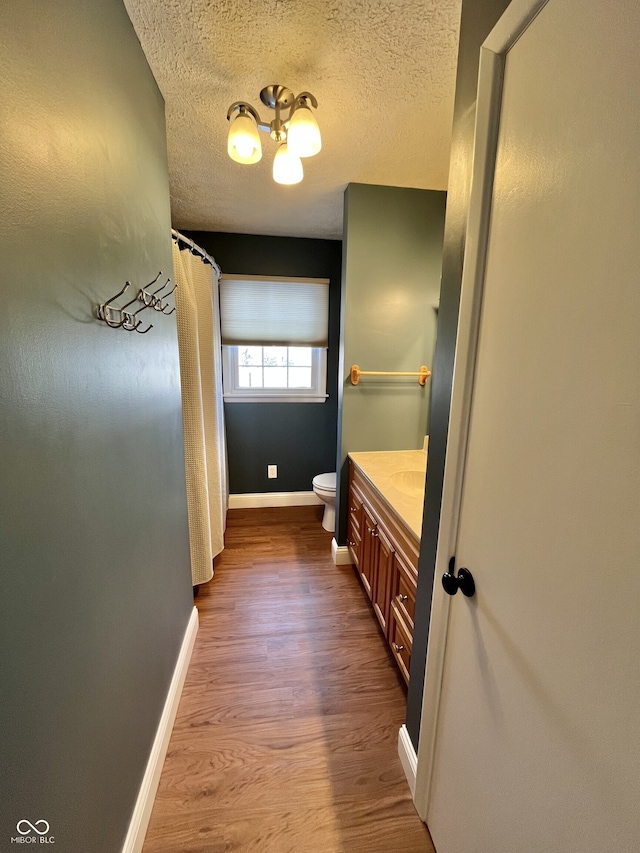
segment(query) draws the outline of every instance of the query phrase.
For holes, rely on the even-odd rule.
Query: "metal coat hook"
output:
[[[143,304],[142,308],[138,309],[133,315],[134,317],[136,316],[151,306],[149,306],[145,304]],[[136,298],[139,299],[139,296]]]
[[[123,326],[126,321],[126,317],[122,313],[121,309],[116,308],[112,306],[113,302],[125,293],[127,289],[131,286],[131,282],[127,281],[122,289],[115,295],[102,304],[98,305],[96,311],[98,319],[99,319],[105,322],[112,328],[119,328]],[[109,319],[109,312],[120,315],[120,321],[115,323]]]
[[[170,277],[167,277],[167,281],[154,291],[150,292],[154,295],[158,293],[162,290],[168,285],[170,281]],[[157,282],[157,276],[156,279],[151,284],[155,283],[156,280]]]
[[[146,330],[140,332],[139,328],[142,324],[142,320],[133,328],[140,334],[146,334],[152,327],[153,329],[153,324],[150,324]],[[150,307],[145,305],[141,308],[132,315],[134,318],[148,307]]]
[[[110,307],[110,303],[111,303],[125,293],[127,289],[131,286],[131,281],[126,281],[124,286],[116,295],[112,297],[104,303],[104,307]]]
[[[174,305],[173,309],[170,311],[165,311],[163,306],[160,310],[162,314],[169,315],[176,311],[176,306]],[[171,291],[164,296],[163,299],[168,297],[174,293],[178,287],[178,286],[179,285],[175,284]]]
[[[154,298],[154,303],[155,303],[152,307],[156,308],[156,304],[160,303],[165,296],[157,296],[170,282],[170,277],[167,277],[166,281],[162,286],[155,290],[151,292],[151,293]]]
[[[144,332],[140,331],[140,326],[142,325],[142,321],[136,322],[136,315],[146,308],[146,305],[138,311],[132,313],[127,311],[126,309],[138,301],[140,290],[135,297],[123,306],[119,310],[123,319],[121,324],[118,324],[127,331],[136,331],[140,334],[145,334],[153,327],[152,323]]]
[[[136,316],[139,311],[132,314],[129,312],[123,312],[125,315],[125,319],[123,327],[126,331],[135,331],[141,334],[145,334],[153,328],[153,324],[150,324],[144,331],[140,331],[140,326],[142,325],[142,321],[136,322]]]
[[[150,292],[143,288],[140,290],[137,298],[147,306],[155,308],[160,302],[164,308],[164,305],[161,298],[156,295],[165,288],[170,281],[169,276],[166,282],[154,291]],[[161,273],[159,273],[155,280],[151,284],[155,283],[155,282]]]
[[[153,328],[153,324],[150,324],[146,330],[140,331],[139,327],[142,325],[142,321],[139,321],[134,327],[135,331],[136,331],[140,334],[145,334]],[[134,319],[140,313],[148,307],[145,303],[142,307],[132,314]],[[136,298],[137,299],[139,298],[139,294]]]
[[[175,311],[175,307],[169,311],[164,310],[169,306],[165,300],[174,292],[178,286],[176,283],[173,287],[172,290],[162,296],[158,296],[171,282],[170,276],[160,287],[153,291],[149,292],[145,289],[141,289],[137,297],[139,301],[143,302],[146,307],[150,307],[157,311],[166,315],[170,315]]]
[[[123,312],[131,305],[139,301],[139,296],[141,292],[140,290],[137,295],[120,309]],[[129,317],[132,317],[136,315],[129,312]],[[145,309],[141,309],[139,310],[143,310]],[[148,306],[143,306],[146,307]],[[137,313],[139,312],[134,312]]]
[[[140,334],[145,334],[153,328],[153,324],[149,324],[149,326],[144,331],[140,331],[140,326],[142,325],[142,321],[139,321],[133,328],[132,330],[134,330]]]

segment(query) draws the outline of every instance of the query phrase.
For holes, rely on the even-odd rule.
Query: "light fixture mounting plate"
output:
[[[293,105],[295,98],[294,93],[286,87],[276,84],[272,84],[262,89],[260,93],[260,99],[264,105],[272,109],[280,108],[281,109],[288,109]]]

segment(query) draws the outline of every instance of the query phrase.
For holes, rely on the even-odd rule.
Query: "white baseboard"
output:
[[[333,538],[331,545],[331,552],[334,564],[337,565],[347,565],[353,563],[348,546],[339,546],[335,538]]]
[[[176,714],[198,629],[198,610],[194,607],[187,626],[166,699],[163,711],[149,757],[123,848],[121,853],[141,853],[144,842]]]
[[[398,753],[408,784],[413,798],[415,794],[417,762],[417,755],[405,724],[403,724],[399,731],[398,742]]]
[[[292,506],[320,505],[324,502],[312,491],[307,492],[302,491],[298,492],[278,492],[243,494],[229,494],[229,509],[242,508],[277,507]]]

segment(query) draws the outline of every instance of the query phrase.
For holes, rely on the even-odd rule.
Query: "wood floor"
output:
[[[217,559],[214,579],[197,596],[200,626],[143,853],[254,853],[434,853],[428,832],[416,814],[397,754],[398,729],[404,721],[406,691],[374,621],[368,601],[351,566],[336,567],[330,558],[330,536],[321,527],[321,507],[229,511],[225,552]]]

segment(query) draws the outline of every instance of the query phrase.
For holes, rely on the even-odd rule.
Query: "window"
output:
[[[223,346],[223,377],[225,401],[246,402],[268,401],[273,402],[323,402],[326,398],[326,352],[325,348],[244,345],[246,346]]]
[[[229,276],[223,275],[220,284],[221,322],[223,353],[223,385],[225,402],[323,402],[326,398],[326,353],[328,329],[328,280]]]

